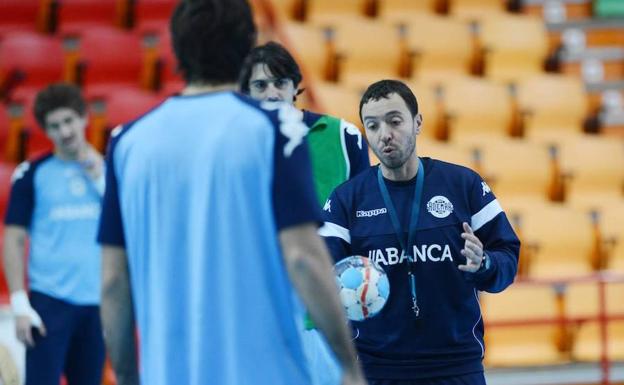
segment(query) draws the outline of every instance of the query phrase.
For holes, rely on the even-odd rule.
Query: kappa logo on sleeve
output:
[[[491,193],[491,190],[487,183],[484,181],[481,182],[482,190],[482,196],[484,196],[489,193]]]
[[[353,136],[357,136],[358,140],[358,146],[361,150],[362,148],[362,135],[360,130],[354,125],[353,124],[343,120],[341,120],[341,128],[346,131],[346,133]]]
[[[278,110],[278,119],[280,123],[280,132],[289,140],[284,147],[284,157],[290,157],[296,148],[303,142],[303,138],[308,134],[309,130],[308,126],[303,121],[303,112],[290,105],[283,102],[274,102],[264,101],[260,104],[263,109],[271,111]]]
[[[119,135],[123,130],[123,125],[117,125],[111,132],[111,138],[113,138]]]
[[[30,168],[30,162],[26,161],[19,164],[14,171],[11,178],[11,182],[13,183],[18,180],[22,178],[23,178],[26,173]]]
[[[323,207],[323,210],[331,213],[331,200],[329,199],[327,199]]]

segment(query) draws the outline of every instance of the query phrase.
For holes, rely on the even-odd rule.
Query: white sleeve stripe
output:
[[[497,215],[503,211],[502,207],[501,207],[499,202],[495,199],[488,204],[484,207],[477,213],[472,216],[471,221],[471,227],[473,231],[476,231],[484,225],[490,221]]]
[[[350,234],[349,230],[343,227],[330,222],[325,222],[323,226],[318,230],[318,235],[325,237],[337,237],[342,239],[346,242],[350,244],[351,242]]]

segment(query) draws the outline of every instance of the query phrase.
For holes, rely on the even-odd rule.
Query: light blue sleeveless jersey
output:
[[[313,186],[305,137],[308,128],[301,122],[301,114],[285,106],[270,105],[267,110],[251,99],[229,92],[173,97],[146,115],[115,133],[109,150],[107,183],[99,239],[102,244],[124,246],[127,252],[140,344],[141,382],[145,385],[261,384],[274,385],[310,384],[310,374],[305,363],[299,333],[295,320],[302,317],[302,307],[289,280],[277,238],[279,230],[299,224],[319,221],[320,213]]]

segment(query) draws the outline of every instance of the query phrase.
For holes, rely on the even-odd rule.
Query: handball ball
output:
[[[388,278],[385,271],[372,262],[367,258],[362,256],[351,256],[340,261],[334,266],[334,270],[339,290],[339,295],[346,312],[347,318],[353,321],[361,321],[373,317],[381,311],[388,299],[390,290]]]

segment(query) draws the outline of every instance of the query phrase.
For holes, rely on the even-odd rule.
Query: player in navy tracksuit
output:
[[[520,243],[500,205],[488,186],[478,174],[467,168],[428,158],[418,158],[416,150],[416,137],[420,131],[422,120],[415,97],[402,82],[385,80],[371,85],[362,98],[360,112],[370,146],[382,162],[336,188],[325,205],[326,222],[320,232],[325,236],[334,258],[338,260],[350,255],[363,255],[370,258],[386,271],[390,280],[390,297],[384,309],[376,316],[365,321],[352,323],[355,340],[366,375],[371,384],[432,385],[485,384],[482,362],[484,352],[483,339],[484,332],[477,291],[500,292],[511,284],[516,273]]]

